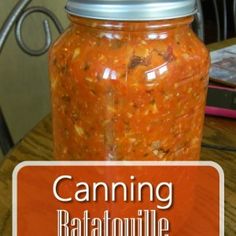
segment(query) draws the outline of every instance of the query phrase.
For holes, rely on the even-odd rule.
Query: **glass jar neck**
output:
[[[174,28],[185,27],[189,27],[190,25],[193,21],[193,16],[186,17],[174,19],[165,20],[147,21],[119,21],[101,20],[84,18],[76,16],[68,15],[69,18],[73,25],[80,25],[93,28],[110,30],[125,31],[139,31],[156,30],[160,30]]]

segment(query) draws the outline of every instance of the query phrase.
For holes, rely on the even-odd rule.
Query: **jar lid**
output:
[[[178,18],[193,15],[196,13],[196,0],[68,0],[66,7],[66,11],[70,14],[87,18],[101,19],[106,20],[113,20],[136,21],[141,21],[160,20]]]

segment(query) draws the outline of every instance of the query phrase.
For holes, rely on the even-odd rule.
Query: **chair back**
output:
[[[217,42],[224,40],[235,35],[236,31],[236,0],[205,0],[207,1],[201,0],[197,0],[198,13],[196,18],[196,27],[199,37],[205,41],[206,43]],[[213,11],[211,12],[211,8]]]
[[[9,35],[13,27],[15,26],[15,37],[18,44],[21,49],[27,54],[31,56],[41,56],[47,52],[52,42],[51,30],[49,24],[48,20],[43,20],[43,26],[45,34],[45,42],[42,48],[36,50],[28,47],[23,38],[22,29],[23,29],[23,25],[25,21],[28,16],[34,13],[41,13],[47,16],[54,24],[58,32],[61,33],[63,32],[63,28],[61,23],[53,12],[44,7],[27,7],[33,0],[18,0],[18,1],[13,8],[7,18],[3,23],[2,27],[0,29],[0,56]],[[14,144],[1,108],[1,103],[0,106],[0,148],[5,156],[14,145]]]

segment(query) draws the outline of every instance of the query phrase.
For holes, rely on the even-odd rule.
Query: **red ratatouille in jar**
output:
[[[192,31],[191,25],[195,11],[195,0],[163,1],[111,1],[96,1],[96,7],[94,1],[73,0],[67,2],[67,8],[71,25],[52,47],[50,54],[50,70],[53,112],[54,146],[55,158],[62,160],[193,160],[199,159],[203,124],[206,93],[208,81],[209,59],[208,51],[203,44]]]

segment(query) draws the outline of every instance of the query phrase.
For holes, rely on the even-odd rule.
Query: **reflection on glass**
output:
[[[105,80],[111,79],[112,80],[116,80],[117,78],[117,72],[113,70],[109,69],[111,68],[106,68],[104,71],[102,78]]]
[[[158,33],[149,33],[148,35],[148,39],[151,40],[162,39],[166,39],[167,38],[167,34],[165,33],[160,33],[162,34]]]
[[[160,76],[167,72],[168,71],[168,67],[167,63],[164,63],[164,64],[146,72],[146,77],[148,81],[152,81],[158,78],[158,76]]]

